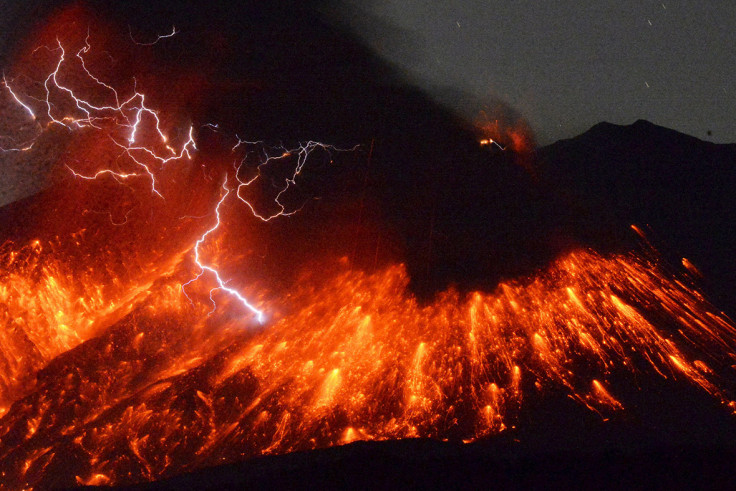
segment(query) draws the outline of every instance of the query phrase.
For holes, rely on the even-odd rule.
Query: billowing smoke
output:
[[[222,165],[229,160],[227,134],[274,144],[314,140],[345,148],[362,145],[352,161],[308,171],[300,185],[307,195],[320,199],[317,214],[304,213],[300,225],[278,225],[264,230],[263,235],[285,235],[278,227],[301,227],[300,233],[321,236],[327,222],[333,238],[307,240],[313,250],[289,251],[289,246],[277,250],[302,258],[318,255],[326,248],[336,255],[347,255],[371,268],[389,258],[406,259],[414,285],[430,293],[453,282],[474,285],[532,269],[554,255],[546,243],[549,213],[536,197],[532,132],[520,114],[500,101],[483,101],[453,90],[437,91],[431,96],[413,84],[410,75],[381,58],[332,16],[336,7],[324,2],[304,3],[285,1],[264,6],[256,2],[194,4],[179,8],[178,4],[138,2],[80,3],[51,7],[15,46],[6,74],[38,97],[45,74],[38,73],[27,79],[17,74],[50,52],[38,46],[55,47],[59,31],[76,46],[83,46],[88,32],[97,47],[90,54],[101,78],[131,92],[136,86],[145,90],[148,104],[161,110],[168,128],[195,128],[206,167]],[[88,143],[50,158],[64,173],[69,163],[79,170],[111,155],[94,154],[101,147]],[[36,183],[25,194],[38,190],[46,183],[46,166],[40,171],[21,167]],[[152,44],[159,37],[175,30],[176,35]],[[485,149],[480,142],[492,140],[498,145]],[[284,264],[277,253],[274,264]],[[352,240],[335,240],[347,234]],[[45,159],[33,158],[36,166]]]

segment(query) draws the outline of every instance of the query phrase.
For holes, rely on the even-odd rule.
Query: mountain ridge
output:
[[[716,144],[641,120],[629,125],[618,125],[602,122],[575,138],[562,140],[538,150],[538,164],[543,186],[549,189],[555,209],[561,210],[560,221],[567,233],[598,249],[630,249],[636,240],[628,228],[634,224],[645,230],[655,246],[673,262],[678,263],[684,257],[696,264],[715,290],[724,290],[723,298],[732,297],[736,273],[735,251],[736,233],[732,225],[736,220],[736,197],[732,191],[736,186],[736,144]]]

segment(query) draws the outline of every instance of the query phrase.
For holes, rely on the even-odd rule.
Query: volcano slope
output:
[[[262,455],[308,452],[203,471],[185,478],[202,485],[235,478],[264,484],[302,460],[306,476],[338,484],[365,459],[420,484],[437,475],[420,472],[431,461],[462,483],[466,471],[478,472],[488,459],[522,476],[531,461],[530,480],[552,468],[585,470],[602,455],[625,465],[649,454],[666,459],[679,449],[730,452],[732,436],[734,324],[702,295],[695,273],[669,265],[631,230],[628,218],[644,217],[656,233],[689,238],[693,221],[679,222],[693,203],[713,203],[722,188],[686,187],[656,193],[669,180],[649,178],[656,165],[669,177],[667,162],[707,162],[685,168],[689,182],[729,183],[733,176],[731,147],[712,146],[642,122],[626,128],[603,124],[580,138],[540,150],[538,162],[528,148],[481,146],[479,132],[401,81],[395,73],[308,8],[280,2],[263,9],[248,1],[234,10],[223,5],[173,12],[183,45],[155,44],[148,82],[152,102],[195,121],[199,151],[190,163],[170,170],[173,199],[142,198],[151,188],[121,188],[114,182],[77,180],[67,172],[48,191],[4,209],[3,283],[2,396],[0,475],[8,488],[140,483]],[[317,159],[298,181],[300,213],[265,223],[228,201],[222,206],[223,232],[206,242],[206,255],[237,288],[270,315],[264,326],[222,291],[214,292],[193,260],[195,241],[211,226],[228,183],[244,177],[231,168],[236,134],[255,139],[321,140],[343,147],[362,142],[361,150]],[[103,156],[108,148],[91,133],[71,134],[61,164],[97,163],[87,152],[94,147]],[[719,272],[718,253],[704,227],[686,251],[697,265],[708,256]],[[105,6],[104,17],[136,25],[143,3]],[[583,144],[597,150],[630,152],[619,167],[606,156],[587,164]],[[63,10],[56,27],[89,22],[84,9]],[[696,460],[694,466],[719,477],[722,458]],[[638,206],[653,194],[669,201],[670,207]],[[195,84],[190,76],[206,67],[207,78]],[[363,483],[378,478],[365,466]],[[629,187],[618,185],[623,164]],[[708,215],[714,225],[729,214]],[[620,470],[614,462],[602,474]]]
[[[619,392],[628,402],[624,411],[599,415],[560,393],[531,393],[509,428],[471,443],[417,439],[377,442],[356,442],[335,448],[252,459],[245,462],[208,469],[139,487],[143,489],[171,489],[187,486],[206,488],[231,485],[305,487],[312,486],[365,488],[405,486],[475,488],[491,484],[512,490],[538,486],[557,488],[582,487],[628,488],[632,486],[728,488],[732,484],[731,463],[736,453],[733,443],[736,429],[733,416],[701,392],[676,381],[655,377],[620,380]],[[540,185],[548,186],[550,200],[560,212],[555,226],[569,248],[584,245],[612,253],[653,246],[631,230],[631,223],[647,224],[647,232],[666,253],[656,261],[676,265],[684,254],[709,273],[696,279],[712,296],[726,301],[734,295],[726,279],[734,273],[729,263],[734,251],[727,245],[734,208],[729,191],[733,187],[736,158],[733,145],[713,145],[641,120],[627,127],[602,122],[583,135],[539,149]]]

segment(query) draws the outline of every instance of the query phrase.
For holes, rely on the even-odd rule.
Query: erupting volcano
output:
[[[427,190],[407,191],[408,206],[391,215],[393,201],[371,195],[372,186],[409,180],[371,175],[383,141],[273,143],[233,132],[213,120],[199,120],[201,108],[188,115],[181,95],[171,98],[160,80],[149,97],[145,81],[118,73],[134,64],[118,60],[115,44],[94,27],[55,33],[53,22],[5,75],[2,85],[2,154],[31,163],[49,148],[57,149],[49,188],[3,211],[6,224],[0,258],[0,482],[7,488],[128,484],[159,480],[194,470],[261,456],[338,446],[354,442],[423,438],[471,443],[519,430],[528,404],[541,408],[547,400],[568,399],[603,422],[617,423],[653,383],[703,393],[723,414],[735,414],[736,324],[705,297],[696,266],[674,267],[650,245],[642,226],[632,225],[625,233],[636,248],[600,251],[568,239],[546,260],[519,265],[515,276],[492,266],[504,258],[488,257],[465,286],[457,280],[471,259],[490,250],[450,238],[450,232],[476,226],[454,215],[458,207],[439,205],[429,220],[429,233],[412,233],[413,215],[402,213],[419,203]],[[533,183],[531,138],[520,130],[505,130],[486,122],[483,136],[465,152],[481,164],[479,173],[499,172]],[[141,52],[176,40],[177,28],[149,40],[131,34],[125,42]],[[488,192],[468,186],[469,200]],[[214,88],[188,79],[187,87]],[[446,273],[450,286],[434,284]],[[334,194],[322,192],[333,186],[344,186]]]

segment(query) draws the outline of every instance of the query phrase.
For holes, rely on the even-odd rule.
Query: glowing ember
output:
[[[530,282],[502,284],[493,293],[476,293],[464,298],[450,290],[425,307],[418,304],[407,291],[407,276],[400,265],[370,275],[351,271],[346,262],[328,279],[303,278],[303,286],[279,299],[290,311],[263,331],[252,334],[245,318],[232,318],[226,313],[238,303],[231,297],[214,313],[205,305],[182,300],[179,279],[191,273],[184,268],[161,279],[120,322],[60,358],[39,373],[35,390],[17,402],[3,419],[1,470],[7,483],[47,484],[63,459],[66,482],[126,482],[158,478],[198,467],[265,453],[278,453],[335,445],[351,441],[418,437],[477,439],[512,427],[524,397],[561,391],[603,416],[626,406],[609,382],[641,372],[690,381],[734,409],[718,374],[736,346],[736,328],[689,287],[666,275],[651,263],[626,256],[605,257],[581,250],[561,259]]]
[[[5,84],[19,111],[37,120],[39,135],[53,125],[104,136],[102,146],[119,152],[114,167],[72,172],[78,177],[127,183],[131,177],[142,178],[150,209],[167,206],[159,219],[148,219],[146,211],[126,215],[125,223],[76,217],[98,226],[103,239],[91,240],[83,229],[58,239],[5,244],[1,252],[0,311],[5,328],[0,334],[0,479],[9,487],[118,484],[157,479],[200,467],[255,456],[337,445],[358,441],[416,437],[478,439],[514,427],[525,398],[560,392],[605,417],[628,405],[619,381],[634,384],[639,373],[689,382],[736,411],[725,373],[736,354],[736,327],[700,295],[693,285],[664,271],[655,262],[632,255],[603,256],[588,250],[572,251],[532,277],[502,284],[493,291],[462,295],[450,289],[423,305],[411,295],[404,266],[396,264],[371,273],[356,271],[346,258],[304,275],[293,289],[274,295],[253,286],[230,287],[223,272],[247,267],[225,241],[224,231],[236,218],[224,215],[243,205],[262,222],[297,211],[283,200],[314,149],[337,150],[314,142],[265,154],[251,175],[237,163],[212,178],[205,173],[206,196],[189,207],[185,189],[177,195],[174,162],[198,170],[193,127],[170,139],[160,114],[147,106],[138,90],[126,99],[88,70],[83,57],[90,48],[88,41],[75,55],[82,79],[111,102],[96,104],[81,98],[61,77],[70,61],[61,42],[49,51],[57,57],[40,98],[26,96],[9,81]],[[248,195],[266,165],[279,160],[296,163],[273,189],[272,209],[262,208]],[[116,233],[144,224],[158,240],[116,244]],[[200,211],[207,223],[185,216],[181,210]],[[253,318],[263,322],[268,311],[268,325],[254,330]]]

